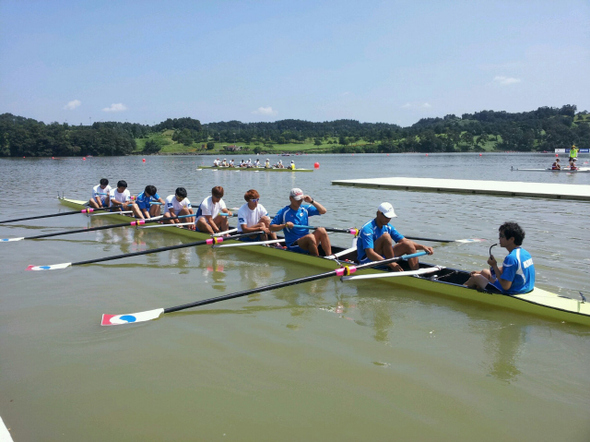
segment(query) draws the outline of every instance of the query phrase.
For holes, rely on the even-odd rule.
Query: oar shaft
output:
[[[250,295],[251,294],[258,293],[307,282],[309,282],[334,276],[342,276],[346,267],[315,275],[309,276],[273,284],[266,286],[242,291],[190,303],[164,309],[164,313],[169,313],[222,301]],[[372,262],[351,267],[349,269],[351,273],[362,269],[387,264],[401,260],[405,260],[416,257],[421,256],[427,253],[422,251],[411,255],[406,255],[385,260]]]
[[[346,229],[340,228],[325,227],[321,226],[327,231],[330,232],[343,233],[347,233],[355,235],[357,235],[359,231],[355,228]],[[320,227],[313,226],[297,225],[293,226],[296,228],[313,229],[317,229]]]
[[[211,238],[195,242],[181,244],[135,252],[88,260],[72,263],[71,266],[90,264],[131,257],[177,249],[197,246],[206,244],[211,245],[222,242],[225,240],[231,240],[250,235],[253,233],[249,233],[247,234],[242,234],[230,236],[226,238]],[[259,234],[263,232],[255,232]]]
[[[423,241],[438,242],[445,243],[456,242],[456,240],[440,239],[427,238],[417,237],[405,236],[405,238],[412,240]]]
[[[8,220],[0,221],[0,224],[3,223],[15,222],[20,221],[38,219],[63,216],[75,214],[85,213],[89,213],[100,210],[105,210],[108,208],[99,208],[97,209],[90,208],[77,211],[63,212],[54,214],[44,215],[14,219]]]

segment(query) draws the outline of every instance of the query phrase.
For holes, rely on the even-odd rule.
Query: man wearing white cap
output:
[[[320,244],[326,256],[332,255],[331,245],[326,229],[319,227],[310,234],[308,229],[296,226],[308,226],[308,220],[309,216],[322,215],[328,211],[310,196],[304,194],[300,188],[293,188],[290,192],[290,204],[279,211],[270,224],[270,230],[274,232],[283,230],[286,246],[290,250],[302,253],[307,253],[314,256],[319,256],[318,247]]]
[[[397,231],[393,225],[389,224],[390,220],[397,216],[392,205],[388,202],[384,202],[379,206],[376,214],[376,218],[366,223],[361,229],[358,237],[357,246],[357,257],[359,262],[363,263],[387,259],[406,254],[412,254],[419,250],[425,250],[429,255],[433,255],[433,248],[419,244],[406,238]],[[418,269],[419,265],[418,258],[413,258],[407,261],[411,269]],[[388,265],[393,271],[403,271],[402,267],[395,262]]]

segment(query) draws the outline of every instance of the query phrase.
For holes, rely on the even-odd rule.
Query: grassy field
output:
[[[229,144],[226,142],[214,142],[214,149],[207,149],[204,142],[197,143],[187,146],[172,140],[173,130],[168,130],[161,133],[152,134],[146,138],[140,138],[136,139],[137,147],[135,151],[136,154],[141,154],[145,145],[148,140],[153,140],[162,146],[160,154],[195,154],[225,156],[223,155],[241,156],[253,155],[258,152],[269,155],[285,153],[330,153],[334,152],[334,148],[341,148],[336,139],[331,139],[326,142],[322,142],[321,146],[316,145],[311,138],[302,143],[276,144],[263,144],[262,142],[256,141],[249,143],[238,142],[237,146],[241,147],[240,151],[232,152],[223,149]],[[498,140],[489,141],[481,146],[477,146],[474,150],[481,151],[495,151],[497,143],[502,142],[501,137],[497,136]],[[347,147],[351,148],[367,146],[371,143],[361,140]],[[473,147],[463,146],[468,151],[474,151]]]

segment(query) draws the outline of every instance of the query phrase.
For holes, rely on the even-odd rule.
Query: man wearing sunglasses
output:
[[[512,222],[505,222],[499,229],[499,242],[500,246],[506,248],[509,253],[505,258],[501,267],[499,267],[497,262],[493,255],[490,256],[487,262],[491,269],[471,272],[471,276],[464,285],[471,288],[476,288],[496,293],[501,293],[510,295],[515,294],[527,293],[533,290],[535,282],[535,270],[532,258],[529,252],[521,247],[525,234],[524,230],[516,223]]]
[[[262,204],[259,203],[260,197],[259,193],[254,189],[250,189],[243,195],[246,203],[239,208],[238,213],[238,233],[245,233],[261,231],[265,233],[240,238],[241,241],[265,241],[270,239],[275,240],[277,235],[269,230],[270,218],[267,211]]]

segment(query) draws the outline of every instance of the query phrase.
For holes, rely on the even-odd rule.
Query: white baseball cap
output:
[[[303,191],[299,188],[292,188],[290,192],[290,197],[298,201],[302,199],[303,199],[304,195]]]
[[[378,211],[382,213],[385,217],[390,218],[398,217],[396,216],[393,206],[389,203],[388,202],[384,202],[378,207]]]

